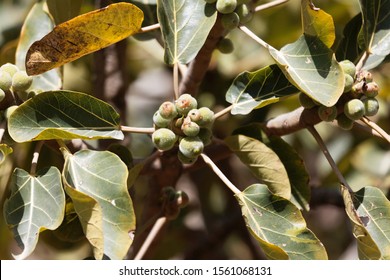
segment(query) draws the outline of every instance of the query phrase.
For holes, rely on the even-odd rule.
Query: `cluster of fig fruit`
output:
[[[153,116],[153,121],[156,129],[152,135],[152,140],[156,148],[162,151],[166,151],[172,149],[177,143],[179,148],[178,155],[179,160],[185,164],[190,164],[196,161],[199,155],[202,153],[205,146],[211,143],[212,137],[211,127],[214,121],[214,112],[206,107],[198,108],[197,100],[189,94],[182,94],[178,99],[173,102],[167,101],[162,103]]]
[[[347,101],[344,103],[343,112],[338,114],[337,104],[333,106],[329,107],[319,104],[305,94],[301,93],[299,95],[299,99],[300,103],[303,107],[308,109],[317,106],[318,108],[318,114],[321,120],[329,122],[337,119],[337,124],[343,129],[348,130],[352,128],[355,121],[360,119],[364,116],[372,116],[376,115],[379,109],[379,102],[375,97],[377,96],[379,88],[377,84],[373,80],[371,73],[363,70],[356,74],[356,67],[352,61],[344,60],[339,63],[343,70],[345,78],[344,94],[346,94]]]
[[[239,26],[239,24],[244,24],[248,22],[252,19],[253,15],[253,4],[254,4],[252,0],[204,0],[208,3],[215,4],[216,6],[216,10],[220,13],[221,23],[223,27],[226,31],[232,30]],[[233,51],[234,47],[232,42],[229,38],[223,37],[219,42],[217,46],[218,50],[223,53],[229,53]]]
[[[21,70],[15,65],[10,63],[6,63],[0,67],[0,103],[8,96],[12,96],[12,100],[16,97],[24,101],[30,97],[31,93],[29,90],[31,86],[33,81],[32,77],[28,76],[25,71]],[[11,105],[5,110],[4,115],[7,118],[17,107],[17,105]]]

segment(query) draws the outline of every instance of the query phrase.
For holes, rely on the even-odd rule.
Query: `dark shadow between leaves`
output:
[[[313,61],[315,65],[316,69],[318,73],[321,77],[325,78],[328,76],[331,69],[332,59],[333,54],[332,52],[318,37],[305,34],[304,33],[304,38],[308,47],[311,56],[310,57]]]

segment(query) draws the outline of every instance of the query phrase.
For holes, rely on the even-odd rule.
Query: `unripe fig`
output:
[[[240,18],[238,14],[234,12],[233,13],[225,14],[224,13],[221,17],[221,23],[225,30],[231,30],[235,28],[239,25],[240,21]]]
[[[363,93],[364,91],[365,96],[370,97],[374,97],[378,95],[379,87],[376,82],[370,82],[365,85],[364,89]]]
[[[162,128],[168,127],[171,121],[162,117],[159,113],[157,110],[153,116],[153,122],[157,127]]]
[[[352,120],[343,113],[339,115],[338,115],[337,119],[337,123],[339,127],[345,130],[349,130],[352,129],[354,121]]]
[[[0,102],[3,101],[6,95],[4,91],[0,88]]]
[[[373,98],[367,98],[363,100],[363,102],[365,110],[365,115],[368,116],[372,116],[376,115],[379,110],[379,103],[377,99]]]
[[[301,92],[300,91],[298,98],[299,96],[299,101],[302,107],[309,109],[315,107],[316,105],[313,99],[306,95],[305,93]]]
[[[238,5],[235,11],[238,14],[240,23],[245,23],[249,22],[252,18],[253,17],[253,13],[247,4],[240,4],[242,5]]]
[[[7,72],[12,78],[14,74],[19,71],[19,69],[16,65],[9,63],[7,63],[5,64],[0,67],[0,71],[2,71]]]
[[[182,132],[187,136],[196,136],[199,134],[200,128],[198,124],[194,122],[193,123],[189,117],[187,117],[184,121],[181,128]]]
[[[354,84],[354,80],[353,77],[347,74],[344,75],[345,79],[344,92],[348,92],[351,91]]]
[[[220,52],[224,54],[228,54],[232,52],[233,52],[234,48],[233,42],[228,38],[222,38],[217,44],[217,48]]]
[[[194,158],[200,155],[203,151],[204,145],[200,138],[195,136],[196,137],[185,137],[180,141],[179,145],[179,149],[180,151],[185,157],[190,158]]]
[[[200,121],[202,117],[198,109],[193,109],[189,111],[187,115],[191,120],[191,121],[196,122]]]
[[[194,157],[186,157],[179,149],[178,154],[178,159],[179,159],[181,163],[186,164],[193,164],[198,158],[198,156]]]
[[[337,115],[337,110],[336,106],[328,107],[321,105],[318,109],[318,114],[321,120],[328,122],[330,122],[336,119]]]
[[[171,120],[177,116],[178,114],[175,104],[169,101],[166,101],[161,104],[159,108],[159,112],[160,116],[166,119]]]
[[[28,76],[26,72],[24,71],[19,71],[15,73],[12,78],[12,89],[17,92],[19,92],[26,91],[32,84],[33,80],[31,76]]]
[[[202,107],[198,109],[198,110],[201,117],[197,122],[200,127],[206,127],[211,125],[214,121],[214,112],[207,107]]]
[[[363,117],[365,113],[365,110],[363,102],[359,99],[353,99],[344,104],[344,114],[349,118],[354,121],[359,119]]]
[[[200,130],[198,136],[201,140],[203,142],[204,146],[211,144],[212,140],[212,131],[210,129],[206,128],[200,128]]]
[[[178,113],[184,116],[191,110],[197,108],[197,100],[189,94],[185,94],[187,93],[183,94],[175,101],[175,105]]]
[[[12,84],[12,78],[11,76],[8,72],[4,71],[0,71],[0,89],[7,91],[11,88]]]
[[[356,73],[356,67],[353,62],[352,62],[348,60],[342,60],[344,61],[340,61],[339,63],[343,70],[345,74],[349,75],[354,78]]]
[[[8,120],[11,115],[18,107],[17,105],[15,105],[8,107],[4,112],[4,117]]]
[[[174,146],[176,141],[177,141],[177,137],[176,134],[169,129],[165,128],[161,128],[156,130],[155,130],[152,135],[152,140],[154,144],[157,149],[165,151],[170,149]]]
[[[217,0],[216,7],[217,11],[223,14],[233,13],[237,6],[237,0]]]

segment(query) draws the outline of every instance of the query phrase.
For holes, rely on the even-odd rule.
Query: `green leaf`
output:
[[[127,189],[127,183],[128,171],[126,166],[119,157],[112,153],[107,151],[100,151],[82,150],[73,155],[65,152],[65,164],[63,174],[64,181],[68,187],[78,191],[73,195],[76,211],[79,216],[84,229],[91,227],[94,229],[94,238],[98,241],[95,245],[100,246],[99,233],[99,228],[103,233],[103,240],[104,244],[103,249],[105,255],[112,259],[123,259],[125,256],[132,242],[129,233],[135,230],[135,216],[131,199]],[[69,194],[74,190],[66,189]],[[102,218],[102,225],[99,224]],[[97,218],[101,215],[101,219]]]
[[[359,47],[358,39],[362,24],[362,15],[358,14],[349,21],[344,28],[343,33],[343,37],[338,46],[336,52],[336,57],[338,61],[346,60],[350,60],[356,64],[361,56],[363,51]]]
[[[27,51],[34,42],[40,39],[54,28],[54,24],[52,19],[45,10],[46,5],[45,1],[38,1],[31,9],[24,22],[21,33],[16,52],[16,60],[15,64],[22,70],[25,70],[25,63]],[[62,87],[62,76],[59,70],[57,68],[56,70],[52,70],[40,75],[33,77],[33,82],[31,89],[44,91],[57,90]]]
[[[366,187],[354,193],[349,193],[347,189],[341,185],[341,189],[346,207],[346,211],[353,224],[353,233],[358,242],[358,251],[360,259],[390,259],[390,203],[382,191],[374,187]]]
[[[79,14],[82,3],[82,0],[46,0],[48,9],[55,22],[56,25],[60,24],[71,19]]]
[[[83,14],[56,26],[53,30],[38,41],[34,42],[28,50],[26,58],[26,70],[29,75],[37,75],[58,67],[75,60],[83,56],[99,50],[124,39],[139,32],[143,19],[143,12],[137,7],[129,3],[122,2],[109,5],[104,8]]]
[[[329,48],[332,46],[335,40],[335,29],[333,20],[332,16],[328,14],[322,10],[314,7],[311,0],[301,0],[301,10],[303,30],[304,34],[317,37]]]
[[[244,72],[237,76],[228,90],[226,94],[226,101],[233,105],[231,112],[233,114],[247,114],[254,110],[275,102],[278,102],[280,98],[299,92],[299,90],[287,80],[283,73],[278,66],[275,64],[263,68],[254,72]]]
[[[241,134],[259,140],[275,152],[286,169],[291,187],[291,196],[290,200],[299,208],[309,211],[310,207],[309,205],[311,194],[309,183],[309,177],[302,159],[292,146],[291,146],[280,137],[274,136],[267,136],[264,132],[261,124],[257,123],[253,123],[235,130],[233,134]]]
[[[165,50],[164,59],[166,63],[170,65],[178,63],[186,64],[193,60],[203,45],[211,29],[216,21],[217,13],[214,5],[206,3],[204,0],[157,0],[157,12],[165,44]]]
[[[290,200],[291,194],[291,188],[287,172],[283,164],[278,157],[272,150],[259,140],[243,135],[233,135],[226,138],[225,142],[232,152],[234,152],[245,165],[247,165],[256,178],[267,184],[273,193]]]
[[[273,57],[290,82],[313,99],[324,105],[329,107],[334,105],[342,94],[344,89],[344,75],[341,67],[335,59],[333,52],[317,37],[306,35],[302,35],[296,42],[286,45],[279,51],[270,46],[268,47],[270,53]]]
[[[34,176],[21,169],[17,168],[14,171],[11,182],[11,195],[4,205],[4,214],[7,224],[10,226],[19,245],[24,250],[21,254],[13,256],[17,259],[23,259],[29,256],[35,248],[41,231],[46,229],[55,230],[61,223],[64,215],[65,201],[65,195],[61,183],[61,175],[58,169],[54,167],[41,170]]]
[[[307,227],[304,219],[298,208],[289,201],[270,192],[266,185],[256,184],[250,186],[244,191],[235,196],[241,205],[242,212],[248,228],[252,235],[258,240],[261,247],[266,255],[268,259],[293,259],[298,260],[321,259],[327,259],[327,254],[322,243],[317,238]]]
[[[361,33],[362,33],[364,44],[360,46],[360,47],[368,52],[369,56],[367,60],[363,65],[363,69],[369,70],[380,64],[390,53],[390,18],[389,20],[390,12],[390,0],[360,0],[363,22]]]
[[[83,93],[68,91],[51,91],[41,93],[25,102],[16,109],[9,119],[8,124],[9,135],[17,142],[21,142],[54,139],[101,139],[105,138],[118,139],[123,139],[123,133],[120,131],[119,116],[112,106],[92,96]]]
[[[13,152],[13,149],[7,145],[5,144],[0,144],[0,164],[3,163],[6,157]]]

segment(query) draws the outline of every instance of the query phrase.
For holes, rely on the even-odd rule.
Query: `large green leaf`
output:
[[[29,256],[34,250],[39,238],[39,233],[45,229],[55,230],[61,223],[64,215],[65,201],[65,196],[61,182],[61,175],[58,169],[54,167],[41,170],[34,176],[21,169],[17,168],[14,171],[11,182],[11,195],[4,205],[4,215],[7,223],[11,228],[19,245],[23,250],[21,254],[13,256],[17,259],[23,259]]]
[[[83,93],[68,91],[50,91],[41,93],[19,106],[10,117],[8,123],[8,129],[11,136],[15,141],[20,142],[54,139],[72,139],[76,138],[85,139],[100,139],[104,138],[123,139],[123,134],[120,130],[119,121],[119,115],[112,106],[92,96]]]
[[[327,254],[322,243],[317,238],[307,227],[304,219],[298,208],[289,201],[270,192],[266,185],[256,184],[250,186],[244,191],[236,195],[239,202],[248,228],[254,237],[258,240],[261,247],[266,255],[268,259],[293,259],[297,260],[320,259],[327,259]]]
[[[127,189],[127,182],[128,171],[126,165],[121,161],[119,157],[112,153],[107,151],[100,151],[82,150],[73,155],[69,153],[65,152],[65,164],[63,172],[63,177],[67,187],[77,190],[77,193],[67,188],[67,192],[72,195],[76,211],[79,216],[84,229],[93,228],[94,235],[89,238],[96,241],[93,246],[101,246],[99,234],[99,228],[103,233],[103,251],[105,255],[111,259],[123,259],[125,256],[132,242],[129,233],[135,230],[135,216],[131,199]],[[98,251],[99,247],[97,247],[94,254]],[[99,212],[101,207],[101,215]],[[102,226],[100,223],[102,218]]]
[[[317,37],[304,34],[298,40],[285,46],[279,51],[269,45],[269,51],[290,82],[313,99],[326,106],[333,106],[342,94],[344,89],[344,75],[341,67],[336,60],[332,51]]]
[[[353,233],[358,242],[358,251],[360,259],[390,259],[390,203],[384,194],[378,188],[370,187],[363,188],[355,193],[349,193],[347,189],[343,186],[341,186],[343,196],[346,207],[346,211],[353,224]]]
[[[364,46],[360,47],[367,51],[369,55],[368,61],[365,62],[364,67],[366,69],[370,69],[376,66],[385,59],[386,56],[390,54],[390,0],[360,0],[362,14],[363,16],[362,35],[364,39]]]
[[[271,103],[277,102],[281,98],[298,92],[299,90],[287,80],[283,73],[278,66],[275,64],[263,68],[254,72],[244,72],[237,76],[228,90],[226,94],[226,101],[234,105],[231,111],[232,114],[249,114],[253,109],[257,109],[265,106]]]
[[[304,34],[318,37],[326,46],[330,48],[333,44],[335,40],[335,29],[333,20],[332,16],[328,14],[322,10],[313,6],[312,0],[301,0],[301,10],[303,30]]]
[[[275,152],[260,141],[254,138],[248,137],[244,135],[233,135],[226,138],[225,142],[232,152],[233,151],[258,179],[267,184],[271,191],[275,194],[285,198],[286,199],[290,199],[291,195],[291,188],[287,172],[283,164]]]
[[[359,33],[361,29],[362,23],[362,15],[358,14],[350,20],[344,28],[343,33],[343,37],[338,46],[336,52],[336,57],[338,61],[346,60],[350,60],[356,64],[358,61],[363,51],[359,48],[358,39]]]
[[[177,63],[186,64],[195,58],[195,57],[203,45],[211,29],[216,21],[217,13],[214,5],[206,3],[204,0],[157,0],[157,9],[158,17],[162,32],[165,44],[165,52],[164,59],[166,63],[171,65]]]
[[[45,10],[46,1],[39,1],[34,5],[24,21],[16,53],[16,64],[19,68],[24,70],[27,51],[34,42],[40,39],[54,28],[54,24],[52,19]],[[45,91],[54,90],[59,90],[62,86],[62,78],[59,70],[55,69],[40,75],[33,77],[33,83],[31,87],[32,89]]]
[[[291,146],[280,137],[274,136],[267,136],[264,132],[261,124],[257,123],[253,123],[237,129],[232,133],[237,134],[241,134],[259,140],[275,152],[284,166],[287,172],[291,187],[291,196],[290,200],[299,208],[309,211],[310,206],[309,205],[311,194],[309,183],[309,177],[302,159],[292,146]]]

